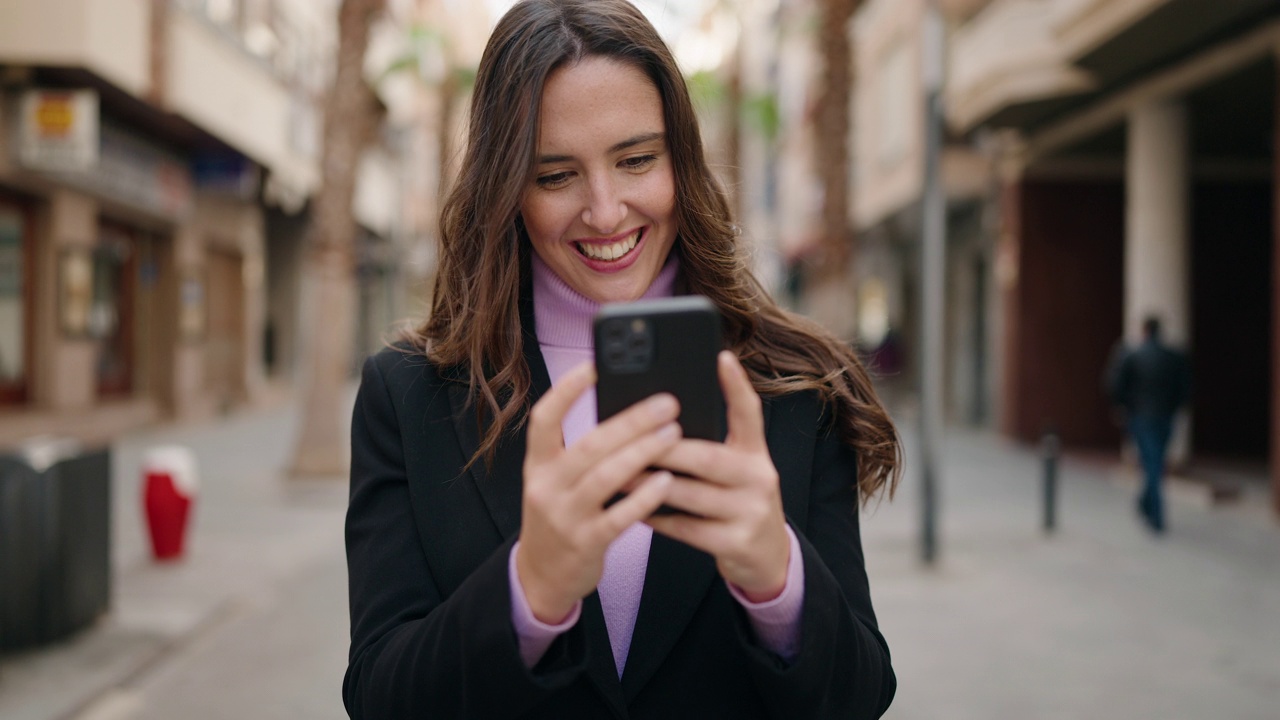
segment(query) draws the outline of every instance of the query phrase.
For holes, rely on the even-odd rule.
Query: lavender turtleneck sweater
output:
[[[600,305],[573,290],[534,253],[532,261],[536,335],[553,385],[568,369],[593,358],[592,320]],[[645,580],[652,528],[638,522],[620,535],[606,550],[603,575],[597,587],[619,678],[623,673]],[[778,598],[762,603],[751,603],[731,585],[730,592],[746,610],[759,643],[788,661],[793,660],[798,650],[800,616],[803,599],[804,572],[798,540],[788,526],[791,548],[786,585]],[[512,598],[512,618],[524,663],[532,668],[555,639],[579,621],[581,601],[565,620],[553,626],[539,621],[531,611],[517,573],[514,547],[509,558],[509,574]],[[561,424],[566,447],[572,444],[597,425],[594,388],[589,388],[573,405]],[[672,256],[643,297],[650,298],[671,296],[679,263]]]

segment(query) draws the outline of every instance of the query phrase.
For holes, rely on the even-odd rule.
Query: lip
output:
[[[578,251],[576,247],[572,248],[573,254],[593,271],[608,274],[620,272],[628,268],[637,261],[646,243],[650,228],[646,226],[640,229],[640,235],[634,248],[623,259],[616,261],[602,261],[587,257]],[[596,245],[605,245],[617,242],[635,232],[634,228],[611,238],[593,239],[588,240],[582,239],[574,241],[570,244],[585,243]]]

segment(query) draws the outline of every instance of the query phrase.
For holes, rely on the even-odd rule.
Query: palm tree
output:
[[[818,0],[817,50],[821,69],[814,118],[814,167],[822,189],[823,199],[819,232],[819,249],[806,283],[805,302],[807,314],[839,335],[851,335],[853,331],[853,290],[849,286],[854,239],[850,219],[850,178],[851,156],[849,144],[853,82],[852,44],[850,37],[850,22],[862,0]]]
[[[818,48],[822,65],[815,128],[817,154],[816,167],[824,192],[822,216],[823,266],[833,273],[843,275],[851,255],[851,231],[849,219],[850,172],[851,156],[849,145],[851,105],[854,78],[849,24],[860,4],[860,0],[820,0],[820,21],[818,31]]]
[[[321,184],[313,203],[303,272],[310,299],[310,328],[303,362],[309,366],[302,401],[301,429],[294,450],[291,469],[294,476],[328,476],[346,473],[349,441],[344,435],[341,411],[350,374],[355,332],[356,296],[354,265],[354,248],[357,226],[352,207],[357,169],[361,155],[380,123],[383,109],[364,78],[363,69],[372,21],[384,10],[386,0],[342,0],[337,21],[339,36],[335,78],[324,103],[324,130],[321,157]]]

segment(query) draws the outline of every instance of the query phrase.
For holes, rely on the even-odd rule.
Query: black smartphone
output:
[[[600,422],[659,392],[669,392],[679,400],[681,410],[678,418],[684,437],[723,442],[726,435],[725,407],[717,370],[717,355],[721,348],[721,318],[712,301],[702,296],[680,296],[627,303],[606,305],[596,316],[593,329],[597,382],[597,415]],[[664,505],[658,513],[675,512]]]
[[[721,348],[720,315],[711,301],[701,296],[681,296],[607,305],[597,314],[594,323],[594,342],[597,373],[597,415],[600,422],[658,392],[669,392],[677,398],[681,407],[679,419],[684,437],[723,441],[725,437],[725,408],[717,371],[717,355]]]

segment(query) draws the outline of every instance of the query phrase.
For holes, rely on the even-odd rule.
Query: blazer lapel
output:
[[[710,555],[679,542],[655,533],[652,541],[641,601],[622,679],[622,688],[625,699],[630,702],[653,676],[686,628],[713,582],[718,581],[714,558]],[[766,436],[770,425],[771,403],[765,398],[763,408]]]
[[[487,466],[484,458],[477,459],[470,467],[469,473],[503,539],[508,540],[519,532],[521,505],[521,467],[524,455],[525,443],[523,433],[513,433],[503,439],[491,467]],[[481,437],[493,423],[488,417],[482,427],[478,426],[474,404],[470,401],[468,385],[464,381],[448,383],[453,425],[464,459],[469,460],[479,448]]]
[[[616,717],[625,718],[627,714],[622,685],[620,684],[601,604],[598,593],[593,592],[583,600],[582,613],[579,621],[587,635],[587,644],[589,655],[587,670],[588,676],[614,712]]]
[[[472,465],[469,472],[504,540],[510,539],[519,532],[522,506],[522,471],[526,448],[525,427],[508,432],[501,438],[491,469],[482,457]],[[453,424],[464,458],[469,460],[480,446],[481,439],[492,424],[492,417],[486,417],[483,427],[477,425],[475,408],[471,401],[465,372],[459,372],[448,385]],[[522,293],[520,307],[524,359],[530,372],[531,385],[529,402],[530,406],[549,390],[551,384],[548,371],[536,338],[531,292]]]
[[[714,560],[711,556],[677,541],[655,533],[653,537],[642,595],[622,680],[623,694],[628,702],[633,699],[658,669],[685,629],[716,576]]]

